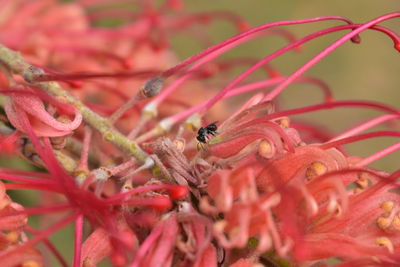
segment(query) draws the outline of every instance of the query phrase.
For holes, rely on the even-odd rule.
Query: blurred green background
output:
[[[321,79],[328,83],[334,93],[335,99],[358,99],[379,101],[399,108],[400,62],[399,52],[393,49],[393,43],[386,35],[372,31],[368,31],[361,34],[362,42],[358,44],[347,43],[335,51],[307,72],[306,76],[313,76]],[[400,0],[384,0],[380,1],[366,0],[357,0],[349,1],[341,0],[329,1],[305,0],[301,1],[277,0],[273,1],[265,0],[189,0],[185,2],[187,11],[195,12],[229,10],[241,16],[252,26],[280,20],[290,20],[332,15],[347,17],[357,23],[362,23],[384,14],[400,10]],[[316,121],[338,133],[358,123],[382,114],[374,111],[358,109],[339,109],[302,116],[304,118]],[[288,75],[334,41],[344,34],[342,32],[324,37],[304,45],[301,53],[290,52],[271,63],[282,73]],[[279,37],[273,36],[268,36],[253,40],[237,48],[226,54],[221,58],[252,57],[261,58],[288,43]],[[290,86],[279,98],[284,108],[292,108],[317,103],[321,100],[321,95],[313,86],[301,85]],[[378,138],[347,145],[350,154],[364,156],[369,155],[385,147],[399,141],[392,138]],[[184,59],[204,49],[194,38],[189,38],[183,34],[172,37],[172,45],[179,58]],[[237,33],[236,29],[230,23],[220,21],[207,25],[207,31],[215,44]],[[73,253],[71,247],[73,236],[72,226],[51,238],[69,260]],[[315,31],[328,27],[341,24],[337,22],[322,22],[318,23],[286,27],[298,37],[307,35]],[[391,171],[399,168],[399,162],[400,152],[396,152],[373,164],[373,166],[384,170]],[[18,201],[28,206],[34,205],[35,194],[18,194]],[[382,24],[399,33],[400,29],[400,19],[395,19]],[[11,159],[0,160],[0,165],[10,167]],[[241,68],[232,73],[240,74]],[[385,129],[383,126],[375,129]]]
[[[400,108],[400,53],[394,49],[392,39],[378,32],[369,30],[364,32],[360,35],[362,40],[360,44],[347,43],[340,47],[309,70],[305,75],[320,78],[330,86],[336,99],[341,100],[357,99],[377,101]],[[319,1],[315,0],[299,1],[281,0],[277,1],[261,0],[235,0],[199,1],[192,0],[185,1],[187,9],[195,12],[204,11],[229,10],[243,17],[252,27],[273,21],[301,19],[322,16],[343,16],[357,23],[363,23],[382,15],[400,10],[400,0],[373,1],[369,0],[363,1],[359,0],[347,1],[343,0],[327,1]],[[343,108],[295,117],[313,120],[326,126],[334,132],[339,133],[359,123],[382,114],[368,109]],[[320,38],[304,45],[301,53],[289,52],[271,63],[284,74],[288,75],[343,35],[345,31]],[[282,38],[274,36],[267,36],[254,40],[242,45],[222,57],[231,58],[240,56],[261,58],[287,44]],[[304,85],[292,85],[279,97],[284,108],[292,108],[320,102],[321,95],[314,86]],[[377,138],[359,142],[346,146],[351,155],[367,156],[394,143],[399,142],[398,138]],[[341,24],[337,22],[319,22],[317,23],[283,27],[292,32],[299,38],[319,30]],[[188,40],[184,35],[173,39],[173,43],[176,51],[180,57],[184,58],[202,50],[193,40]],[[237,33],[236,29],[230,24],[226,22],[218,22],[210,25],[209,30],[215,42],[221,41]],[[396,152],[378,161],[370,166],[390,171],[399,169],[400,152]],[[400,34],[400,19],[396,18],[381,24]],[[376,127],[372,130],[389,129],[386,127]]]

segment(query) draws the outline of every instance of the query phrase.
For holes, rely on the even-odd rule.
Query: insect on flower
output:
[[[217,128],[216,122],[213,122],[205,127],[201,127],[198,131],[198,135],[196,138],[199,142],[203,143],[207,143],[206,142],[209,134],[210,135],[215,136],[218,126]]]

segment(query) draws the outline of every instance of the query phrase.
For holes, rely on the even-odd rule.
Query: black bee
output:
[[[214,122],[204,127],[201,127],[198,131],[198,135],[196,138],[199,142],[204,143],[206,143],[208,136],[209,135],[215,136],[218,126],[217,128],[216,122]]]

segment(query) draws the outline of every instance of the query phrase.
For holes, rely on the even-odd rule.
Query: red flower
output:
[[[387,14],[362,24],[356,24],[345,18],[332,16],[273,22],[252,28],[238,16],[229,12],[190,13],[185,10],[181,1],[169,0],[157,5],[151,1],[138,1],[134,9],[131,2],[120,1],[121,6],[106,8],[113,0],[84,0],[62,3],[55,0],[34,1],[18,0],[3,0],[0,4],[0,44],[0,113],[0,150],[14,155],[18,152],[30,162],[47,171],[25,171],[8,168],[0,168],[0,178],[12,183],[0,183],[0,266],[43,266],[48,258],[33,247],[42,241],[63,266],[95,266],[107,257],[114,266],[273,266],[326,266],[332,257],[340,261],[339,266],[395,266],[399,264],[400,234],[399,194],[397,194],[399,170],[392,173],[371,168],[370,164],[399,149],[399,142],[364,158],[346,152],[344,145],[377,137],[400,137],[397,129],[371,132],[372,127],[400,117],[400,110],[384,104],[366,101],[335,100],[332,90],[322,80],[302,75],[345,42],[360,43],[360,34],[371,29],[393,40],[395,49],[400,50],[400,37],[380,23],[400,16],[399,12]],[[206,39],[207,27],[191,27],[196,24],[205,25],[216,18],[231,22],[241,32],[179,63],[169,42],[170,34],[180,32],[191,38]],[[338,135],[313,123],[296,120],[296,115],[339,108],[366,108],[386,113]],[[346,31],[341,37],[287,76],[271,65],[271,61],[320,37]],[[221,55],[246,42],[268,34],[282,36],[288,44],[261,59],[250,58],[218,59]],[[291,84],[306,83],[321,89],[323,96],[321,103],[285,110],[276,98]],[[74,258],[68,262],[47,238],[70,223],[75,223]],[[322,22],[330,21],[340,23],[297,39],[289,32],[276,27]],[[5,190],[38,190],[41,194],[39,206],[24,207],[10,199]],[[244,96],[257,90],[239,109],[225,100],[236,95]],[[37,214],[43,223],[38,231],[28,225],[28,219]],[[242,73],[226,82],[232,67],[249,65]],[[260,68],[268,75],[260,81],[249,77]],[[105,22],[118,24],[118,18],[123,20],[118,26],[106,28],[98,25]],[[219,88],[223,87],[216,94],[210,87]]]

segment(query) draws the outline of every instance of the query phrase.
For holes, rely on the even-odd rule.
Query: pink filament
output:
[[[140,266],[140,262],[145,256],[147,252],[156,241],[162,233],[163,229],[163,224],[161,223],[157,225],[153,228],[153,229],[149,236],[147,236],[147,237],[140,247],[134,258],[134,260],[130,266],[131,267],[135,267]]]
[[[383,157],[400,149],[400,143],[396,143],[396,144],[390,146],[368,157],[355,164],[356,167],[362,167],[366,166]]]
[[[45,191],[56,193],[63,193],[63,190],[61,189],[57,186],[42,184],[34,183],[36,184],[28,183],[9,183],[4,185],[7,190],[20,189],[32,189],[36,190]]]
[[[163,184],[159,185],[150,185],[140,186],[125,192],[116,194],[106,199],[105,202],[109,204],[116,204],[123,200],[128,196],[133,194],[137,194],[151,191],[160,190],[173,190],[177,187],[182,187],[177,185],[172,185]]]
[[[270,79],[256,82],[234,88],[227,92],[223,97],[223,99],[231,97],[248,92],[250,92],[262,88],[271,86],[281,82],[286,78],[284,77],[278,77]],[[330,91],[329,87],[327,87],[325,83],[317,79],[308,77],[301,77],[295,82],[311,83],[320,87],[323,92],[325,97],[325,101],[329,101],[332,99],[332,95]],[[206,107],[207,103],[206,101],[195,106],[193,106],[180,113],[177,114],[169,118],[172,122],[176,123],[186,118],[192,114]]]
[[[359,133],[369,129],[377,125],[389,120],[400,118],[400,115],[390,114],[386,114],[373,119],[359,125],[346,132],[339,135],[332,139],[331,141],[333,141],[351,136]]]
[[[355,136],[344,138],[335,141],[329,142],[321,145],[319,146],[323,149],[327,149],[354,142],[371,138],[380,137],[400,137],[400,132],[396,131],[375,131],[377,132],[372,132]]]
[[[45,179],[36,178],[24,177],[11,174],[1,173],[0,174],[0,178],[6,180],[18,182],[24,182],[32,184],[54,185],[56,185],[56,183],[54,181]],[[1,169],[0,169],[1,172],[3,170]]]
[[[82,245],[83,225],[83,215],[79,215],[76,219],[75,224],[75,231],[74,248],[74,252],[73,267],[80,267],[81,253]]]
[[[92,137],[92,130],[87,126],[84,131],[84,136],[82,149],[81,156],[78,167],[75,169],[80,170],[88,170],[88,161],[90,145]]]
[[[3,213],[4,216],[14,216],[22,214],[30,215],[41,214],[45,214],[59,212],[63,212],[67,210],[71,209],[71,205],[67,204],[62,204],[60,205],[56,205],[40,207],[28,207],[23,209],[25,210],[11,211],[8,213]]]
[[[309,41],[317,37],[330,33],[342,30],[353,29],[359,26],[353,24],[351,25],[339,26],[323,30],[309,35],[280,49],[258,62],[240,75],[219,92],[219,93],[212,98],[207,101],[173,116],[169,118],[174,123],[179,121],[191,115],[192,114],[201,110],[205,111],[209,109],[229,92],[233,90],[231,89],[238,84],[252,73],[265,64],[270,61],[292,49],[293,49],[304,43]],[[289,76],[277,88],[281,88],[279,87],[288,80],[292,76]],[[268,95],[275,94],[277,89],[275,89]],[[326,99],[331,100],[331,95],[328,95]],[[267,96],[263,98],[265,102],[268,99]],[[299,79],[300,74],[293,80]],[[327,89],[323,89],[328,93]],[[290,83],[294,81],[291,79]]]
[[[271,120],[277,118],[293,115],[302,114],[315,111],[335,108],[342,107],[367,107],[396,114],[400,114],[400,112],[395,108],[382,104],[376,102],[368,101],[333,101],[331,102],[298,108],[289,110],[281,111],[268,115],[267,115],[259,120]]]
[[[243,43],[248,41],[250,39],[249,37],[245,37],[237,42],[231,43],[220,49],[212,52],[206,55],[188,69],[188,73],[172,83],[172,84],[165,89],[151,102],[149,103],[153,103],[157,105],[162,101],[169,95],[179,86],[185,81],[191,77],[193,72],[195,71],[201,66],[217,57],[223,53]],[[258,36],[256,36],[251,37],[254,38]]]
[[[381,22],[400,16],[400,12],[394,12],[396,13],[391,13],[377,18],[370,21],[358,27],[351,32],[342,37],[336,41],[317,55],[312,59],[308,61],[308,62],[298,69],[292,74],[281,84],[272,91],[266,96],[264,100],[267,101],[273,99],[297,78],[299,77],[306,71],[322,59],[332,52],[337,48],[347,41],[353,38],[363,31]],[[398,43],[395,44],[398,45]]]
[[[208,48],[200,53],[187,59],[179,64],[163,72],[162,75],[164,77],[168,77],[175,73],[181,69],[189,65],[203,57],[228,45],[241,39],[260,31],[273,27],[279,26],[299,24],[317,22],[327,20],[338,20],[343,21],[349,24],[352,24],[352,22],[344,18],[335,16],[328,16],[324,17],[320,17],[308,19],[301,20],[287,21],[280,21],[266,24],[259,26],[237,35],[230,38],[218,44]]]
[[[17,247],[11,250],[7,250],[0,253],[0,261],[6,258],[11,253],[15,253],[19,251],[23,251],[23,250],[28,248],[43,240],[48,238],[51,234],[57,231],[70,223],[75,220],[78,215],[76,213],[71,215],[70,215],[61,220],[50,227],[36,235],[35,237],[26,242],[21,244]]]

